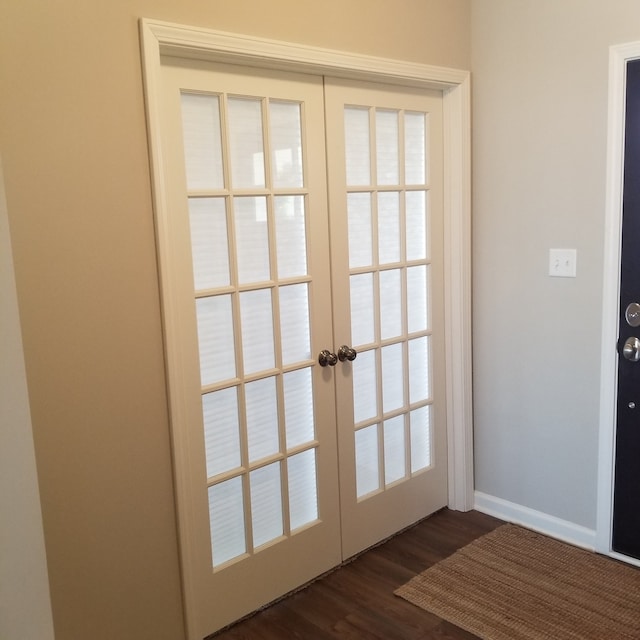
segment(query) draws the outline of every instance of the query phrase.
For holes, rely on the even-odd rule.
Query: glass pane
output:
[[[382,192],[378,194],[378,233],[379,255],[379,264],[395,263],[400,261],[400,221],[399,194],[396,192]]]
[[[288,187],[303,187],[300,105],[296,103],[270,102],[270,127],[272,154],[273,186],[277,188]]]
[[[405,113],[404,119],[405,139],[405,184],[424,184],[426,181],[426,138],[425,115],[421,113]]]
[[[377,397],[376,374],[375,351],[369,350],[358,354],[357,359],[352,362],[353,380],[354,420],[355,424],[372,418],[377,415]]]
[[[262,104],[260,99],[238,98],[228,98],[229,139],[231,168],[231,181],[234,188],[265,187],[265,179],[262,118]]]
[[[348,186],[361,185],[369,185],[371,181],[370,176],[370,147],[369,112],[367,108],[345,107],[345,136],[346,158],[346,177]]]
[[[238,265],[238,279],[241,284],[270,280],[270,263],[266,197],[240,197],[234,199],[234,211],[237,259]]]
[[[299,361],[311,359],[309,310],[308,299],[308,284],[298,284],[296,285],[284,286],[279,288],[280,301],[281,340],[282,344],[282,361],[284,365]]]
[[[413,473],[425,468],[431,466],[431,406],[425,406],[411,412],[410,415],[411,451],[411,472]]]
[[[312,385],[311,369],[306,368],[287,373],[283,375],[284,391],[284,403],[286,434],[286,445],[288,449],[310,442],[315,439],[314,418],[314,407]]]
[[[382,376],[383,398],[383,411],[386,413],[403,407],[404,403],[404,386],[403,363],[402,344],[394,344],[382,348]]]
[[[271,293],[270,289],[257,290],[240,293],[240,301],[244,370],[245,375],[274,367],[273,317]]]
[[[279,452],[278,413],[275,377],[270,377],[245,384],[247,435],[249,455],[249,461],[252,462]]]
[[[402,335],[402,307],[401,272],[398,268],[393,270],[381,271],[379,275],[380,281],[380,322],[381,338],[386,339]]]
[[[275,463],[255,470],[250,473],[251,503],[253,534],[253,541],[254,547],[258,547],[283,535],[282,503],[280,469],[280,463]]]
[[[245,524],[243,502],[243,491],[241,478],[237,477],[211,487],[208,492],[209,498],[210,525],[213,561],[213,565],[217,566],[246,553]]]
[[[227,226],[224,198],[188,198],[194,280],[195,291],[227,286],[230,284]]]
[[[425,400],[430,397],[428,336],[408,341],[409,353],[409,388],[410,402],[413,403]]]
[[[372,247],[372,229],[371,206],[371,195],[367,193],[348,193],[347,198],[348,226],[349,250],[349,264],[350,268],[369,266],[373,264]]]
[[[294,530],[318,519],[318,507],[315,448],[288,458],[288,482],[290,517],[290,530]]]
[[[224,187],[221,138],[219,97],[210,95],[183,93],[181,97],[181,105],[187,186],[188,190],[222,189]]]
[[[355,432],[356,466],[356,475],[357,497],[359,498],[380,488],[379,460],[378,451],[378,441],[377,424]]]
[[[380,185],[395,185],[399,184],[399,163],[398,156],[399,152],[398,121],[398,112],[394,111],[380,110],[376,110],[376,142],[377,164],[377,183]]]
[[[373,274],[369,273],[350,276],[351,331],[352,343],[354,347],[371,343],[375,340],[374,327],[374,307]]]
[[[425,260],[427,257],[427,242],[426,193],[423,191],[411,191],[405,193],[406,211],[406,248],[407,260]]]
[[[203,386],[224,380],[236,377],[233,318],[231,300],[231,295],[224,295],[197,299],[196,305],[197,328],[199,347],[201,382]]]
[[[408,329],[409,333],[428,330],[427,285],[427,267],[424,265],[420,266],[407,268],[407,303]]]
[[[303,276],[307,274],[306,227],[305,205],[304,196],[275,196],[274,201],[276,229],[278,275],[280,279]]]
[[[405,477],[406,472],[404,416],[401,415],[389,420],[385,421],[383,430],[384,444],[385,478],[385,484],[388,485]]]
[[[215,392],[206,394],[202,398],[207,471],[208,477],[239,467],[241,463],[237,391],[236,386]]]

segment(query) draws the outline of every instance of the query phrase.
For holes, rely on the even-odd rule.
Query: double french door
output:
[[[447,504],[442,279],[442,94],[296,74],[242,68],[166,57],[162,66],[162,131],[163,217],[158,220],[160,259],[176,485],[186,611],[190,638],[201,638],[326,571],[347,558]]]

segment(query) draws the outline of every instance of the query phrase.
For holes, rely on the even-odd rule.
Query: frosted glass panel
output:
[[[405,113],[404,119],[405,139],[405,184],[424,184],[426,181],[426,138],[425,115],[421,113]]]
[[[217,566],[246,553],[245,524],[243,502],[243,491],[241,478],[237,477],[209,488],[209,504],[213,565]]]
[[[423,265],[421,266],[407,268],[407,303],[408,329],[409,333],[423,331],[428,328],[427,289],[427,267]]]
[[[411,464],[411,472],[413,473],[425,468],[431,466],[431,406],[426,406],[410,412]]]
[[[275,463],[250,472],[251,503],[253,534],[253,547],[258,547],[283,535],[282,503],[280,471],[280,463]]]
[[[399,194],[396,192],[383,192],[378,194],[378,225],[379,263],[382,264],[400,262],[400,221]]]
[[[278,278],[285,278],[298,277],[307,274],[306,227],[304,196],[275,196],[274,201],[276,229]]]
[[[406,211],[406,248],[407,260],[423,260],[427,258],[427,226],[426,211],[426,193],[423,191],[410,191],[405,193]]]
[[[383,398],[383,410],[385,413],[402,407],[404,403],[404,382],[403,367],[402,344],[394,344],[382,348],[382,376]]]
[[[228,98],[228,117],[231,170],[231,181],[234,188],[265,187],[265,180],[262,118],[262,104],[260,99],[238,98]]]
[[[397,185],[399,182],[399,162],[398,158],[399,150],[398,125],[398,112],[394,111],[381,110],[377,110],[375,115],[376,123],[377,178],[378,185]]]
[[[270,280],[269,240],[268,231],[266,197],[240,197],[234,199],[234,211],[237,259],[238,265],[238,279],[241,284]]]
[[[385,476],[385,484],[390,484],[405,477],[406,473],[405,446],[404,416],[402,415],[384,422],[383,430],[384,446]]]
[[[205,394],[202,399],[206,457],[207,476],[210,477],[241,466],[237,391],[236,386],[211,393]]]
[[[358,423],[377,416],[377,395],[376,374],[375,351],[370,349],[369,351],[358,353],[357,359],[352,362],[353,377],[354,423]]]
[[[222,162],[219,96],[183,93],[181,97],[181,103],[187,186],[188,190],[220,189],[224,188]]]
[[[251,291],[240,293],[240,299],[244,368],[244,373],[248,374],[274,367],[273,317],[271,291],[267,289]]]
[[[371,162],[370,151],[369,112],[367,108],[346,107],[344,112],[345,120],[346,171],[347,186],[366,185],[371,184],[370,173],[370,166]]]
[[[233,320],[231,296],[226,295],[196,299],[197,331],[198,335],[201,377],[202,386],[228,379],[235,378],[236,372]]]
[[[311,359],[309,310],[308,299],[308,284],[298,284],[296,285],[284,286],[279,289],[280,301],[281,336],[282,348],[282,361],[284,365],[299,361]]]
[[[348,193],[347,198],[349,253],[349,264],[350,268],[369,266],[373,264],[372,247],[371,195],[367,193]]]
[[[290,527],[292,531],[318,519],[318,509],[315,448],[296,455],[288,459],[288,481],[290,520]]]
[[[425,400],[430,396],[428,337],[422,337],[408,342],[409,356],[409,382],[410,402],[413,403]]]
[[[380,484],[377,425],[358,430],[355,434],[356,462],[356,475],[357,497],[359,498],[380,488]]]
[[[402,333],[402,308],[401,273],[399,269],[381,271],[379,275],[380,281],[380,323],[381,339],[386,339],[400,336]]]
[[[194,280],[195,291],[227,286],[230,284],[227,226],[225,207],[225,200],[221,198],[188,198]]]
[[[310,442],[315,439],[314,418],[314,410],[311,369],[307,368],[286,373],[283,377],[286,436],[286,445],[288,449]]]
[[[249,461],[252,462],[279,452],[278,421],[278,413],[275,377],[270,377],[245,384],[247,434],[249,455]]]
[[[373,274],[369,273],[350,276],[351,331],[351,340],[354,347],[372,343],[375,337],[374,330],[374,307]]]
[[[300,105],[295,103],[270,102],[270,127],[272,155],[273,186],[277,188],[290,187],[303,187]]]

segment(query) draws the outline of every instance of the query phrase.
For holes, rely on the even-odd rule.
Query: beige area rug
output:
[[[569,545],[514,525],[503,525],[420,574],[394,592],[416,605],[486,640],[640,640],[640,569],[613,560]]]

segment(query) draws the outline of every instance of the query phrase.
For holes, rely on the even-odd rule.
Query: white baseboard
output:
[[[474,496],[475,500],[474,508],[479,511],[514,524],[518,524],[538,532],[574,545],[593,551],[596,545],[596,531],[544,513],[475,490]]]

